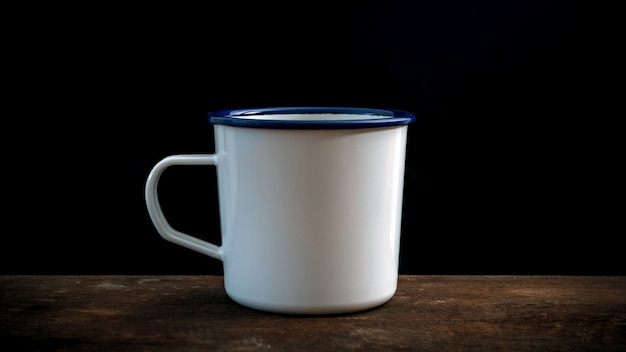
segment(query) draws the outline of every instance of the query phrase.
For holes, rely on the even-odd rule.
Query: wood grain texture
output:
[[[342,350],[367,351],[626,351],[626,277],[614,276],[595,277],[585,276],[401,276],[397,293],[392,300],[380,307],[354,314],[321,316],[301,316],[264,313],[240,306],[225,296],[222,276],[0,276],[0,349],[7,351],[174,351],[338,351]]]

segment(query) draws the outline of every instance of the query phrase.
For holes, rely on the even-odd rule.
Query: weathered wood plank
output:
[[[220,351],[255,350],[276,351],[337,350],[507,351],[626,351],[626,277],[534,276],[401,276],[396,296],[382,307],[354,314],[327,316],[293,316],[258,312],[236,304],[225,296],[222,276],[0,276],[0,349],[5,350],[91,350],[138,351],[205,350]]]

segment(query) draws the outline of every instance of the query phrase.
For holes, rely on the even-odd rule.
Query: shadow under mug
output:
[[[148,213],[158,233],[166,240],[223,261],[225,292],[235,302],[251,308],[271,312],[301,314],[333,314],[353,312],[380,306],[394,296],[397,286],[406,146],[408,125],[415,120],[414,114],[402,110],[347,107],[276,107],[268,108],[222,110],[209,113],[208,117],[214,128],[216,148],[215,154],[186,154],[165,157],[152,168],[145,185],[145,197]],[[216,167],[222,244],[218,246],[172,228],[162,212],[157,193],[158,179],[168,167],[175,165],[212,165]]]

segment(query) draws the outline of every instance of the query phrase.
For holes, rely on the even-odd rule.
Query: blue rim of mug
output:
[[[214,124],[241,127],[282,129],[344,129],[386,127],[411,124],[416,118],[414,114],[405,110],[353,107],[264,107],[262,108],[227,109],[207,113],[209,121]],[[315,116],[327,116],[331,114],[344,115],[344,118],[334,119],[327,117],[323,119],[316,119]],[[297,115],[296,119],[279,119],[275,115]],[[359,115],[352,118],[345,118],[345,115]],[[307,119],[306,115],[311,115],[311,119]]]

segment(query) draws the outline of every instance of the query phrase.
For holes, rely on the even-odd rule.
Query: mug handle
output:
[[[161,175],[168,167],[176,165],[213,165],[217,167],[217,158],[215,154],[184,154],[165,157],[154,166],[148,176],[145,188],[145,198],[148,212],[152,221],[158,232],[164,239],[179,245],[217,259],[222,261],[223,255],[222,247],[216,245],[176,230],[170,226],[164,215],[159,202],[157,190],[158,182]]]

